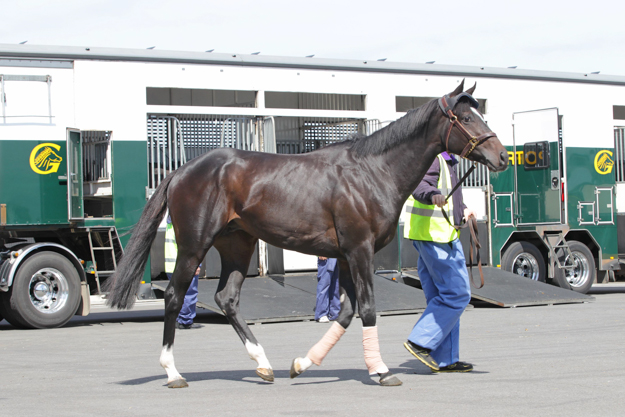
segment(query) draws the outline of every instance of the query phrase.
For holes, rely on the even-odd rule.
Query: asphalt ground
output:
[[[48,330],[15,330],[4,321],[0,322],[0,416],[345,416],[478,416],[499,415],[522,416],[625,416],[625,283],[614,283],[594,287],[595,301],[590,303],[504,309],[480,305],[465,312],[461,322],[461,359],[474,363],[475,372],[463,374],[433,374],[408,353],[402,345],[419,315],[386,316],[378,319],[381,350],[384,361],[403,382],[401,387],[383,387],[367,375],[363,357],[361,323],[356,319],[319,368],[315,366],[296,379],[288,379],[292,358],[304,355],[329,327],[314,321],[253,325],[252,330],[263,346],[276,374],[275,384],[263,382],[255,374],[255,362],[251,361],[238,337],[223,318],[213,313],[201,313],[196,320],[205,326],[196,330],[177,331],[174,353],[177,367],[191,385],[185,389],[167,389],[165,371],[159,366],[162,326],[162,301],[143,302],[130,312],[114,312],[95,304],[91,316],[74,318],[65,328]]]

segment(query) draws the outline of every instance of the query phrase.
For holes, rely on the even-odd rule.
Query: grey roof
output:
[[[625,85],[625,77],[601,74],[558,72],[488,67],[408,63],[388,61],[377,61],[351,60],[299,57],[287,57],[258,55],[173,51],[153,49],[131,49],[64,46],[56,46],[0,44],[0,59],[75,60],[91,60],[124,61],[227,65],[328,70],[339,71],[355,71],[412,74],[519,79],[616,85]]]

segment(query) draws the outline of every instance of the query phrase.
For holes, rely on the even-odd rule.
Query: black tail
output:
[[[107,300],[107,306],[119,309],[130,309],[134,304],[149,256],[151,245],[155,238],[160,224],[167,210],[167,191],[169,184],[174,176],[175,172],[167,176],[157,188],[147,203],[126,247],[124,255],[114,275],[107,280],[104,290],[109,292]]]

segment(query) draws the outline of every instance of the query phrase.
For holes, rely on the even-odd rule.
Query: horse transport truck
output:
[[[477,83],[476,94],[484,118],[509,151],[509,169],[493,176],[481,165],[464,181],[464,201],[477,210],[484,262],[538,281],[546,281],[584,293],[595,283],[618,278],[625,241],[625,78],[593,73],[567,73],[498,68],[401,63],[375,60],[346,60],[210,53],[4,44],[0,48],[0,316],[19,328],[61,327],[76,314],[89,314],[90,296],[102,294],[102,284],[114,272],[133,227],[152,192],[168,173],[195,157],[221,146],[260,152],[306,153],[356,133],[368,134],[430,100],[452,91],[464,78],[466,85]],[[317,269],[315,256],[279,249],[259,241],[248,275],[260,275]],[[376,268],[399,270],[416,266],[417,253],[402,236],[400,220],[397,236]],[[154,246],[139,297],[151,297],[150,281],[163,272],[162,243]],[[219,276],[219,259],[211,248],[203,267],[203,276]],[[468,161],[461,161],[460,172],[469,169]]]

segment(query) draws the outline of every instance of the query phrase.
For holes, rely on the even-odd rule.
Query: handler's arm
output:
[[[418,201],[423,204],[435,204],[440,206],[444,205],[444,201],[445,197],[441,194],[440,190],[437,188],[440,170],[440,166],[438,158],[436,158],[424,177],[423,179],[414,191],[412,195]]]

